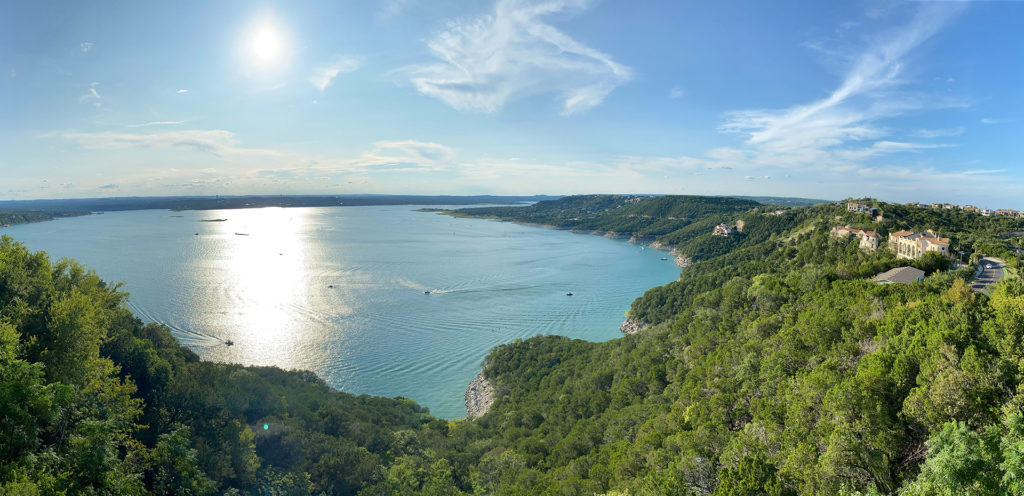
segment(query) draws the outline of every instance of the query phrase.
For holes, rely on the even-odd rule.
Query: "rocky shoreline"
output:
[[[690,258],[680,254],[677,249],[669,245],[656,241],[655,237],[637,236],[633,236],[616,232],[597,230],[592,230],[573,228],[566,228],[548,224],[537,223],[504,219],[497,217],[479,217],[504,222],[510,222],[521,225],[534,227],[538,227],[555,230],[567,230],[575,234],[579,234],[594,235],[612,239],[628,239],[629,243],[640,244],[645,244],[656,250],[669,251],[670,255],[675,257],[674,262],[677,266],[684,268],[688,267],[693,262]]]
[[[472,419],[477,418],[487,413],[494,401],[495,397],[495,391],[493,385],[486,379],[481,371],[470,383],[465,393],[465,403],[467,419]]]
[[[644,323],[636,320],[631,317],[629,317],[620,325],[619,330],[625,334],[636,334],[641,332],[650,327],[650,324]]]

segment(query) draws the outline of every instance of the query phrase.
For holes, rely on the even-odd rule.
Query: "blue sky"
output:
[[[892,201],[948,201],[994,208],[1024,208],[1024,123],[1023,2],[762,2],[564,0],[252,2],[56,2],[43,0],[0,4],[0,199],[147,195],[353,193],[482,194],[650,193],[777,195],[834,198],[869,195]]]

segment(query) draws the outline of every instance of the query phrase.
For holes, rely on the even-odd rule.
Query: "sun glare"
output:
[[[242,48],[243,56],[250,69],[255,69],[261,72],[279,68],[287,62],[287,37],[278,23],[274,22],[273,17],[266,16],[252,24],[245,32],[242,39]]]
[[[279,35],[272,27],[264,26],[257,31],[252,38],[250,46],[253,54],[258,61],[266,63],[273,62],[280,55],[281,47],[281,40]]]

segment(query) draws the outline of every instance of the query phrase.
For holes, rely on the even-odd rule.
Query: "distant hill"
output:
[[[462,196],[368,195],[281,195],[133,197],[0,201],[0,209],[11,210],[64,210],[113,211],[159,209],[182,210],[198,210],[277,207],[356,206],[379,205],[458,205],[527,203],[558,198],[557,196],[540,195],[528,196],[500,196],[484,195]]]
[[[537,224],[615,237],[632,238],[638,241],[656,243],[656,246],[674,247],[683,257],[692,259],[707,258],[727,252],[739,243],[742,236],[724,237],[712,236],[712,231],[718,223],[735,224],[741,217],[753,227],[759,240],[770,232],[759,227],[763,224],[775,225],[780,217],[757,212],[772,209],[753,200],[728,197],[671,195],[665,196],[601,195],[580,195],[540,202],[522,207],[484,207],[460,209],[449,213],[457,216],[482,217]]]
[[[0,226],[4,226],[52,220],[56,218],[65,217],[71,217],[84,215],[88,215],[90,211],[74,210],[0,210]]]
[[[793,207],[802,206],[811,206],[813,205],[832,202],[832,200],[814,199],[809,198],[791,197],[757,196],[734,196],[734,198],[739,198],[752,200],[763,204]]]

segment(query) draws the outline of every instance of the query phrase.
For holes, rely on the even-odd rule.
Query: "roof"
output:
[[[922,239],[927,240],[929,243],[942,245],[943,244],[947,245],[951,242],[949,238],[932,237],[922,237]]]
[[[925,275],[924,271],[913,267],[898,267],[874,276],[873,280],[877,282],[899,283],[908,284],[917,281]]]
[[[899,232],[892,233],[891,232],[890,237],[901,237],[908,236],[914,234],[912,231],[897,231]]]
[[[848,227],[836,226],[833,230],[841,231],[845,231],[856,234],[871,235],[878,235],[875,231],[870,230],[866,230]]]

